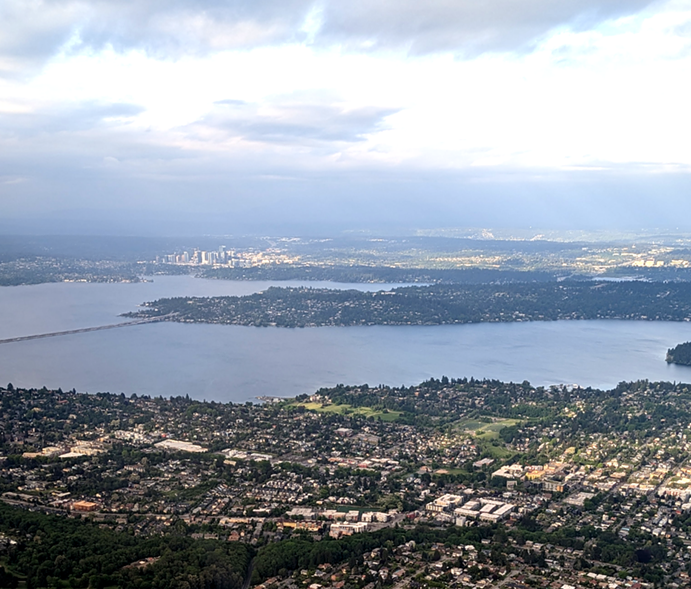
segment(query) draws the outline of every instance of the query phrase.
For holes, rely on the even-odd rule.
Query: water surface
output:
[[[664,359],[667,348],[691,339],[691,323],[628,321],[562,321],[550,322],[463,325],[457,326],[384,326],[289,329],[193,324],[159,323],[0,345],[0,382],[27,386],[158,395],[185,395],[206,400],[245,401],[260,395],[292,396],[339,383],[409,385],[433,376],[492,378],[517,381],[528,380],[534,384],[577,383],[583,386],[611,387],[623,380],[647,379],[691,382],[691,368],[666,365]],[[0,338],[119,322],[118,313],[135,309],[137,304],[164,296],[242,294],[262,290],[274,283],[216,281],[181,277],[157,277],[152,284],[56,284],[0,288]],[[308,283],[313,286],[378,289],[389,285],[353,285]]]
[[[241,296],[262,291],[272,286],[309,286],[315,288],[353,289],[370,291],[391,289],[401,284],[385,284],[284,281],[231,281],[203,279],[186,276],[158,276],[139,283],[52,283],[24,286],[0,287],[0,339],[105,325],[127,321],[119,314],[135,310],[141,303],[166,297],[197,296],[202,297],[232,295]]]

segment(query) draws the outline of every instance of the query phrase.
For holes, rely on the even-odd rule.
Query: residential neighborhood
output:
[[[488,381],[432,380],[410,388],[337,387],[295,399],[269,398],[260,403],[231,404],[133,396],[6,388],[0,391],[2,426],[2,501],[9,506],[82,520],[140,536],[183,534],[196,539],[242,542],[255,549],[308,536],[313,542],[392,534],[389,544],[344,562],[325,562],[315,569],[283,570],[258,585],[317,589],[387,585],[398,587],[621,587],[686,586],[691,570],[691,486],[689,392],[683,385],[631,383],[613,391],[584,390],[576,386],[545,388]],[[428,534],[432,540],[416,543],[412,538]],[[5,534],[7,541],[23,541]]]

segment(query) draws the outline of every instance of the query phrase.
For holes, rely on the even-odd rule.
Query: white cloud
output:
[[[176,61],[158,60],[141,51],[117,52],[109,50],[57,58],[33,81],[19,86],[13,108],[46,110],[47,95],[56,104],[136,104],[122,121],[130,130],[155,131],[158,140],[197,150],[231,149],[229,135],[256,142],[304,145],[305,139],[333,142],[341,164],[399,165],[404,162],[423,168],[461,168],[472,166],[562,167],[619,164],[691,165],[691,152],[684,138],[691,129],[686,105],[691,102],[691,81],[683,73],[689,70],[688,40],[677,32],[691,21],[691,13],[673,5],[666,11],[608,23],[606,28],[580,32],[564,31],[552,35],[530,55],[489,54],[472,60],[459,60],[448,54],[409,58],[396,54],[367,56],[295,45],[183,58]],[[242,104],[220,107],[223,100]],[[386,127],[377,123],[386,115]],[[203,127],[204,141],[198,141]]]
[[[22,198],[58,200],[112,198],[114,187],[127,185],[128,196],[119,203],[150,199],[160,205],[173,184],[181,207],[186,189],[196,196],[199,186],[231,184],[245,196],[270,185],[272,193],[296,191],[275,178],[303,179],[317,193],[344,188],[344,174],[388,194],[423,189],[422,177],[451,187],[454,181],[506,185],[567,174],[569,178],[605,173],[631,178],[691,171],[691,122],[687,105],[691,103],[691,4],[673,1],[629,16],[601,21],[594,27],[551,26],[568,21],[580,10],[572,2],[543,18],[541,31],[551,31],[530,51],[487,52],[468,60],[441,48],[467,46],[462,29],[453,44],[442,34],[434,52],[419,45],[469,10],[484,23],[467,34],[513,26],[516,31],[538,30],[531,14],[495,17],[464,2],[432,2],[425,27],[412,31],[399,18],[383,33],[372,23],[378,52],[355,51],[334,45],[350,28],[368,33],[348,33],[353,43],[370,35],[363,20],[372,11],[357,1],[343,31],[334,30],[334,5],[294,1],[284,12],[243,10],[235,20],[219,16],[222,3],[209,3],[206,13],[195,11],[193,2],[175,2],[167,13],[163,3],[125,3],[121,18],[141,18],[141,28],[125,29],[115,44],[113,30],[81,27],[77,43],[71,18],[94,9],[101,19],[116,7],[116,3],[67,1],[51,3],[73,44],[50,58],[33,76],[0,78],[0,176],[24,180],[18,185],[3,182],[0,191],[22,190],[12,206],[21,208]],[[26,57],[31,54],[18,37],[2,32],[0,46]],[[628,12],[647,3],[600,3],[600,16]],[[148,41],[191,48],[203,36],[204,50],[158,53]],[[110,186],[101,192],[84,188],[85,179]],[[402,14],[414,15],[422,4],[405,3]],[[170,17],[176,10],[195,13],[182,22]],[[514,49],[536,35],[532,32],[509,45]],[[39,0],[32,0],[32,9],[53,10]],[[376,10],[392,10],[388,2],[379,2]],[[36,31],[50,25],[39,17]],[[46,40],[44,56],[54,49]],[[219,187],[209,193],[226,194]]]

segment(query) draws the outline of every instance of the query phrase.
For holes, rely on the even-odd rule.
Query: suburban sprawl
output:
[[[139,311],[124,314],[139,319],[162,319],[175,322],[231,324],[253,326],[296,327],[382,325],[429,325],[495,322],[613,319],[673,321],[691,321],[691,283],[644,282],[640,281],[611,282],[561,281],[563,282],[414,286],[371,292],[301,287],[271,287],[263,292],[242,296],[165,298],[146,303]]]
[[[623,383],[609,392],[572,386],[534,387],[529,384],[443,377],[412,387],[340,386],[293,399],[265,398],[261,403],[229,404],[173,398],[18,389],[10,385],[0,391],[2,474],[0,481],[0,570],[5,586],[50,587],[112,586],[241,587],[244,579],[258,589],[290,589],[498,587],[611,588],[688,586],[691,567],[691,387],[681,384],[640,382]],[[211,562],[224,585],[203,585]],[[80,558],[58,559],[65,550],[78,550]],[[186,571],[174,564],[193,559]],[[37,566],[41,558],[51,558],[47,566]]]
[[[478,230],[449,235],[371,236],[349,236],[322,238],[276,237],[156,238],[0,236],[0,286],[52,282],[135,282],[145,275],[189,274],[204,278],[235,280],[286,280],[350,282],[446,283],[529,282],[561,279],[570,277],[691,281],[691,239],[676,234],[612,235],[532,232],[516,234]]]

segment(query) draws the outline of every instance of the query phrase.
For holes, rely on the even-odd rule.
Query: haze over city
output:
[[[688,229],[691,104],[691,4],[687,1],[511,1],[349,2],[298,0],[277,2],[157,1],[4,1],[0,8],[0,230],[5,233],[96,233],[123,234],[240,233],[309,234],[358,229],[390,230],[462,226],[622,229],[658,227]]]

